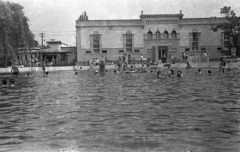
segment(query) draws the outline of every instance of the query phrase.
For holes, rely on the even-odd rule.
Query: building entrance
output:
[[[167,47],[163,47],[159,46],[158,49],[158,59],[162,61],[162,63],[166,63],[167,61],[168,52],[167,51]]]

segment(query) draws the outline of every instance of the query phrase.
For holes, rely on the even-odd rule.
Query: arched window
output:
[[[175,30],[173,30],[172,33],[172,38],[175,39],[177,38],[177,34]]]
[[[167,39],[169,38],[168,30],[167,32],[165,29],[164,34],[164,38]]]
[[[157,29],[156,34],[156,39],[160,39],[161,37],[161,35],[159,31]]]
[[[132,35],[131,31],[127,31],[126,34],[126,52],[132,52]]]
[[[148,34],[148,39],[152,39],[153,38],[152,33],[149,29]]]
[[[100,53],[100,39],[99,34],[96,30],[93,34],[93,51],[97,53]]]
[[[199,39],[198,32],[196,29],[194,29],[192,35],[192,50],[198,50],[198,43]]]

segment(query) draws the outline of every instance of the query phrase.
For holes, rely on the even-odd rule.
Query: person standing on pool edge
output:
[[[14,64],[12,67],[11,72],[12,73],[18,77],[19,71],[18,67]]]

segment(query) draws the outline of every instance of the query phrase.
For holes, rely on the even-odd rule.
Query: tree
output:
[[[223,6],[225,7],[221,8],[220,15],[221,13],[224,17],[225,15],[225,22],[220,24],[219,24],[213,28],[213,31],[218,31],[219,29],[223,31],[224,33],[225,34],[229,36],[230,43],[229,44],[229,49],[234,48],[236,48],[236,56],[240,57],[240,17],[237,17],[234,11],[230,9],[232,8],[231,7]]]
[[[28,18],[24,15],[23,8],[22,6],[16,3],[6,2],[0,0],[0,67],[5,67],[7,66],[9,61],[16,59],[17,51],[19,47],[30,48],[34,46],[35,46],[34,34],[30,31],[28,22]]]

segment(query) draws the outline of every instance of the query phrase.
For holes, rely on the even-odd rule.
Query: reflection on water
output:
[[[119,152],[138,151],[187,152],[187,151],[200,152],[236,152],[240,151],[240,138],[239,133],[240,125],[240,82],[239,80],[240,72],[228,73],[220,73],[216,70],[209,76],[205,74],[199,75],[195,75],[193,70],[183,70],[184,78],[173,78],[163,77],[160,79],[155,78],[156,73],[128,74],[115,74],[111,71],[104,76],[95,75],[94,72],[84,71],[78,75],[74,75],[73,71],[65,71],[51,72],[49,77],[46,78],[37,73],[32,77],[24,77],[16,78],[16,87],[10,88],[0,88],[0,150],[23,151],[97,151],[110,152],[115,151]],[[0,80],[6,77],[0,76]]]

